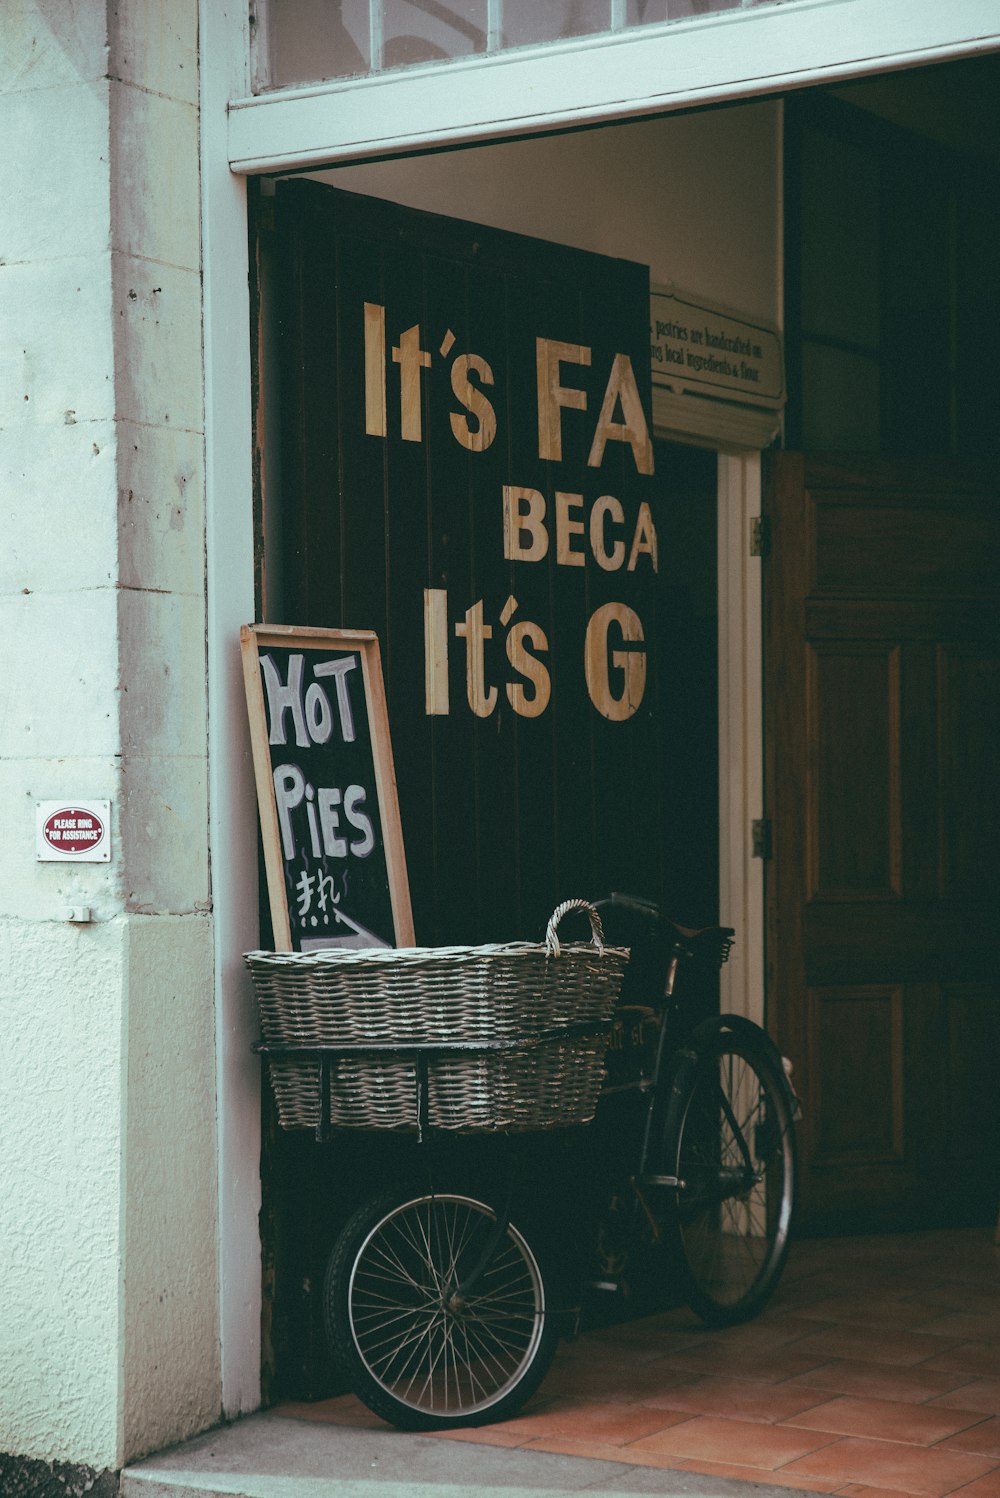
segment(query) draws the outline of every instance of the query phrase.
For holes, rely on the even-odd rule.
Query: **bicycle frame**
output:
[[[684,928],[662,915],[656,906],[631,896],[615,893],[593,902],[600,913],[618,910],[645,925],[647,937],[665,936],[669,942],[661,995],[649,997],[649,1007],[659,1016],[655,1058],[650,1073],[605,1089],[599,1111],[614,1097],[637,1092],[645,1095],[640,1142],[626,1179],[630,1193],[630,1208],[623,1238],[627,1249],[633,1245],[641,1223],[648,1224],[657,1240],[661,1236],[663,1212],[656,1209],[653,1198],[657,1192],[668,1192],[669,1211],[677,1207],[678,1195],[689,1184],[675,1174],[651,1168],[662,1145],[672,1102],[682,1095],[699,1058],[724,1034],[743,1040],[767,1056],[784,1090],[792,1118],[798,1115],[799,1107],[777,1048],[758,1026],[740,1016],[721,1013],[693,1023],[683,1012],[676,990],[680,967],[700,949],[722,965],[727,959],[734,935],[731,928],[711,927],[698,931]],[[688,1201],[700,1210],[739,1197],[758,1183],[750,1148],[723,1088],[717,1088],[717,1103],[738,1152],[738,1163],[714,1171],[711,1189],[702,1189]],[[602,1289],[615,1288],[612,1281],[598,1281]]]

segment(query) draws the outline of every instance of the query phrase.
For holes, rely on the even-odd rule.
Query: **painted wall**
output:
[[[220,1412],[216,1211],[213,967],[207,842],[203,430],[197,91],[197,3],[110,7],[102,0],[28,0],[4,10],[0,81],[6,108],[0,191],[9,208],[0,237],[0,323],[5,328],[0,383],[0,485],[4,498],[4,545],[0,553],[0,629],[7,644],[0,698],[0,1021],[5,1063],[0,1076],[0,1284],[0,1452],[109,1467],[210,1424]],[[34,802],[80,796],[112,801],[112,862],[79,866],[35,862]],[[68,906],[89,908],[87,924],[66,921]]]
[[[345,189],[649,264],[653,282],[668,283],[768,321],[780,322],[780,103],[764,102],[571,134],[327,172],[321,178]]]

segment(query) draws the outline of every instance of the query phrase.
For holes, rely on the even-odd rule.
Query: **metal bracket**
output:
[[[759,515],[750,518],[750,556],[765,557],[770,554],[772,533],[771,522],[768,516]]]
[[[769,818],[753,820],[751,824],[752,846],[752,857],[764,860],[770,859],[772,855],[772,825]]]

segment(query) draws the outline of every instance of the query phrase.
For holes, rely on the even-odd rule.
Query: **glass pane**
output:
[[[370,25],[368,0],[269,0],[267,46],[266,87],[280,87],[364,74],[370,70]]]
[[[448,59],[485,51],[487,34],[487,0],[411,0],[384,0],[383,67],[390,68]]]
[[[607,31],[611,26],[610,0],[540,0],[503,0],[503,46],[511,47],[551,41]]]
[[[880,446],[879,400],[880,388],[880,369],[877,361],[845,350],[821,345],[804,339],[802,347],[803,445],[807,450],[854,451],[877,451]]]
[[[499,17],[502,31],[489,42],[489,0],[267,0],[259,46],[259,88],[276,88],[308,84],[463,57],[527,45],[552,43],[611,32],[616,0],[496,0],[494,22]],[[625,0],[625,27],[638,27],[755,6],[796,2],[792,0]]]
[[[693,17],[716,11],[741,8],[745,0],[627,0],[626,25],[636,26]]]

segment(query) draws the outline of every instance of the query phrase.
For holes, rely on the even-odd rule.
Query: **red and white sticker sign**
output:
[[[70,801],[44,801],[36,804],[36,857],[41,861],[105,862],[110,860],[110,801],[74,800]]]

